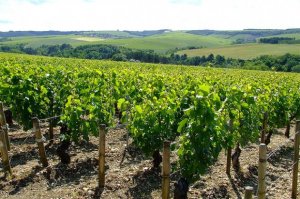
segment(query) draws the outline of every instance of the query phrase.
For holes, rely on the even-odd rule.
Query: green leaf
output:
[[[208,95],[210,91],[210,86],[206,85],[200,85],[199,88],[204,94]]]
[[[124,98],[120,98],[122,99],[119,99],[117,105],[118,109],[122,109],[122,105],[126,100]]]
[[[143,113],[143,111],[140,105],[136,105],[135,108],[138,113],[141,114]]]
[[[67,103],[65,105],[66,108],[70,107],[72,103],[73,96],[71,95],[67,97]]]
[[[177,130],[177,132],[181,133],[183,128],[186,124],[188,122],[188,118],[186,118],[180,122],[179,123]]]
[[[42,95],[47,94],[48,91],[42,84],[41,89],[41,94],[44,94]]]
[[[249,107],[249,105],[245,102],[244,101],[241,105],[242,107],[248,109]]]

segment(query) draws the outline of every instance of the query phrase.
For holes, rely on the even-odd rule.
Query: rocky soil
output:
[[[55,128],[55,137],[56,139],[52,145],[46,144],[46,151],[49,163],[49,167],[43,168],[39,161],[37,146],[32,132],[24,132],[15,125],[10,131],[11,147],[10,155],[13,172],[13,177],[10,178],[4,175],[2,164],[0,164],[0,198],[22,198],[26,199],[45,198],[49,199],[60,198],[70,199],[74,198],[78,199],[83,198],[105,198],[109,199],[122,198],[126,199],[130,198],[135,199],[161,198],[161,175],[159,170],[152,169],[152,160],[143,156],[141,152],[129,143],[127,148],[127,134],[126,129],[122,128],[112,129],[107,132],[106,154],[106,184],[103,190],[97,189],[98,165],[98,138],[91,138],[89,142],[82,141],[78,144],[72,144],[70,148],[71,162],[68,166],[60,163],[59,158],[55,155],[55,151],[59,143],[58,135],[59,129]],[[238,172],[231,170],[231,176],[228,176],[225,171],[226,163],[226,157],[225,152],[222,152],[218,160],[205,175],[201,176],[200,180],[190,185],[188,194],[188,198],[194,199],[203,198],[211,199],[216,198],[243,198],[245,186],[253,186],[256,193],[257,184],[258,143],[242,148],[241,158],[241,170]],[[273,135],[271,142],[268,146],[268,151],[269,157],[267,163],[267,198],[281,199],[290,198],[291,192],[291,187],[293,156],[293,141],[284,137],[284,129],[279,129],[277,133]],[[175,171],[171,176],[171,195],[173,195],[174,183],[180,178]],[[43,127],[42,131],[47,139],[48,129]],[[176,154],[171,154],[172,160],[176,159]],[[293,137],[294,131],[294,127],[291,132]]]

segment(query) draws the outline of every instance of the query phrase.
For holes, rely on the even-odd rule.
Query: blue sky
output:
[[[0,31],[19,30],[122,30],[149,30],[166,28],[176,30],[199,29],[236,30],[248,28],[300,28],[300,16],[299,12],[300,4],[300,0],[0,0]]]

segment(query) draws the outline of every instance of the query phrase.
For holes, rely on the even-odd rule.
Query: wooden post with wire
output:
[[[300,120],[297,120],[296,123],[295,135],[294,146],[294,150],[293,167],[293,171],[292,188],[292,194],[291,198],[294,199],[298,198],[297,197],[297,189],[298,177],[299,159],[299,151],[300,133]]]
[[[10,160],[8,154],[7,146],[5,142],[5,134],[3,130],[1,124],[0,127],[0,148],[3,165],[3,168],[5,172],[8,172],[10,176],[12,176],[12,172],[10,164]]]
[[[267,130],[267,124],[268,118],[268,114],[266,111],[264,114],[263,121],[263,125],[261,134],[261,138],[260,142],[263,143],[265,143],[265,137]]]
[[[265,180],[266,174],[266,167],[267,159],[266,154],[267,148],[266,144],[262,143],[261,143],[259,147],[259,155],[258,172],[258,199],[265,199],[266,197],[266,184]]]
[[[40,161],[41,161],[43,166],[46,167],[48,166],[48,163],[45,150],[43,138],[41,132],[40,126],[40,122],[39,122],[38,118],[34,117],[33,119],[32,117],[33,127],[33,131],[35,134],[35,136],[39,151]]]
[[[51,96],[50,101],[50,105],[51,117],[52,117],[49,122],[49,136],[50,144],[53,144],[54,140],[53,124],[54,123],[53,120],[54,119],[53,116],[53,109],[54,103],[53,96]]]
[[[162,199],[169,199],[170,191],[170,141],[164,141],[163,148],[163,162],[162,179]]]
[[[231,165],[231,159],[232,149],[233,148],[229,147],[227,149],[227,159],[226,170],[226,174],[229,175],[230,175]],[[229,124],[229,129],[230,133],[232,133],[233,125],[233,121],[234,120],[230,119]]]
[[[231,165],[231,159],[232,149],[233,148],[229,147],[227,149],[227,159],[226,170],[226,174],[229,175],[230,175]]]
[[[4,140],[3,140],[5,145],[6,145],[7,150],[10,151],[10,143],[8,133],[8,129],[6,121],[5,113],[4,112],[3,104],[4,103],[0,102],[0,124],[2,127],[2,128],[4,135]]]
[[[105,134],[106,128],[105,124],[101,124],[100,126],[99,135],[99,177],[98,175],[99,181],[99,188],[104,188],[105,184]]]
[[[49,122],[49,137],[50,143],[51,145],[54,141],[53,125],[53,120],[51,119]]]
[[[252,199],[253,197],[253,187],[249,186],[246,186],[245,189],[245,194],[244,199]]]

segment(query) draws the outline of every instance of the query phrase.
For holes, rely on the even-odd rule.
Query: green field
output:
[[[225,57],[229,58],[250,59],[263,55],[283,55],[287,53],[296,54],[300,55],[300,44],[242,44],[240,45],[232,45],[221,47],[206,48],[180,51],[179,54],[186,54],[189,56],[206,56],[210,54],[219,55],[225,56]]]
[[[87,31],[89,32],[84,32],[84,35],[88,36],[89,35],[108,35],[112,37],[125,38],[130,38],[139,37],[137,36],[124,31],[89,31],[91,32]]]
[[[293,34],[283,34],[271,36],[266,37],[264,38],[278,37],[287,37],[291,38],[300,39],[300,34],[299,33],[295,33]]]
[[[97,37],[91,37],[79,35],[53,36],[27,37],[13,37],[11,41],[1,42],[0,44],[9,44],[26,43],[30,47],[38,47],[42,45],[53,45],[67,43],[76,46],[88,44],[107,44],[128,47],[126,48],[141,49],[148,49],[153,50],[157,52],[163,53],[169,50],[177,48],[182,48],[191,46],[200,47],[213,47],[227,45],[231,43],[231,40],[218,37],[209,36],[195,35],[177,31],[179,32],[172,32],[161,34],[145,37],[134,38],[118,39],[104,39]]]
[[[154,50],[158,52],[165,52],[168,50],[178,48],[182,48],[190,46],[203,47],[214,47],[229,44],[232,42],[226,39],[209,36],[194,35],[182,32],[171,32],[164,34],[141,38],[120,39],[110,40],[105,40],[101,43],[111,44],[130,48],[139,49],[150,49]]]
[[[194,34],[188,31],[169,31],[154,33],[150,36],[143,36],[139,35],[140,32],[118,31],[97,31],[74,33],[66,35],[29,36],[8,37],[9,41],[4,41],[0,42],[0,45],[18,44],[22,43],[29,47],[35,48],[44,45],[55,45],[67,43],[74,47],[82,45],[105,44],[125,47],[133,49],[152,50],[158,53],[164,53],[169,52],[172,50],[193,47],[201,48],[198,49],[178,51],[179,54],[186,54],[189,56],[199,56],[213,54],[218,54],[226,57],[246,59],[251,59],[263,55],[282,55],[287,53],[296,54],[300,54],[300,44],[282,44],[278,45],[262,44],[255,43],[260,37],[259,36],[268,31],[211,31],[206,34],[206,32]],[[268,37],[290,37],[299,40],[300,38],[300,33],[281,34],[275,31],[273,35],[270,33]],[[254,42],[254,43],[232,44],[238,41],[245,42]]]
[[[1,42],[0,41],[0,45],[2,44],[4,45],[25,43],[28,47],[38,47],[44,45],[55,45],[67,43],[73,45],[73,46],[77,46],[86,44],[93,43],[94,42],[89,42],[76,39],[77,38],[81,38],[84,36],[78,35],[70,35],[56,36],[51,35],[47,36],[36,36],[14,37],[10,37],[11,41]]]

